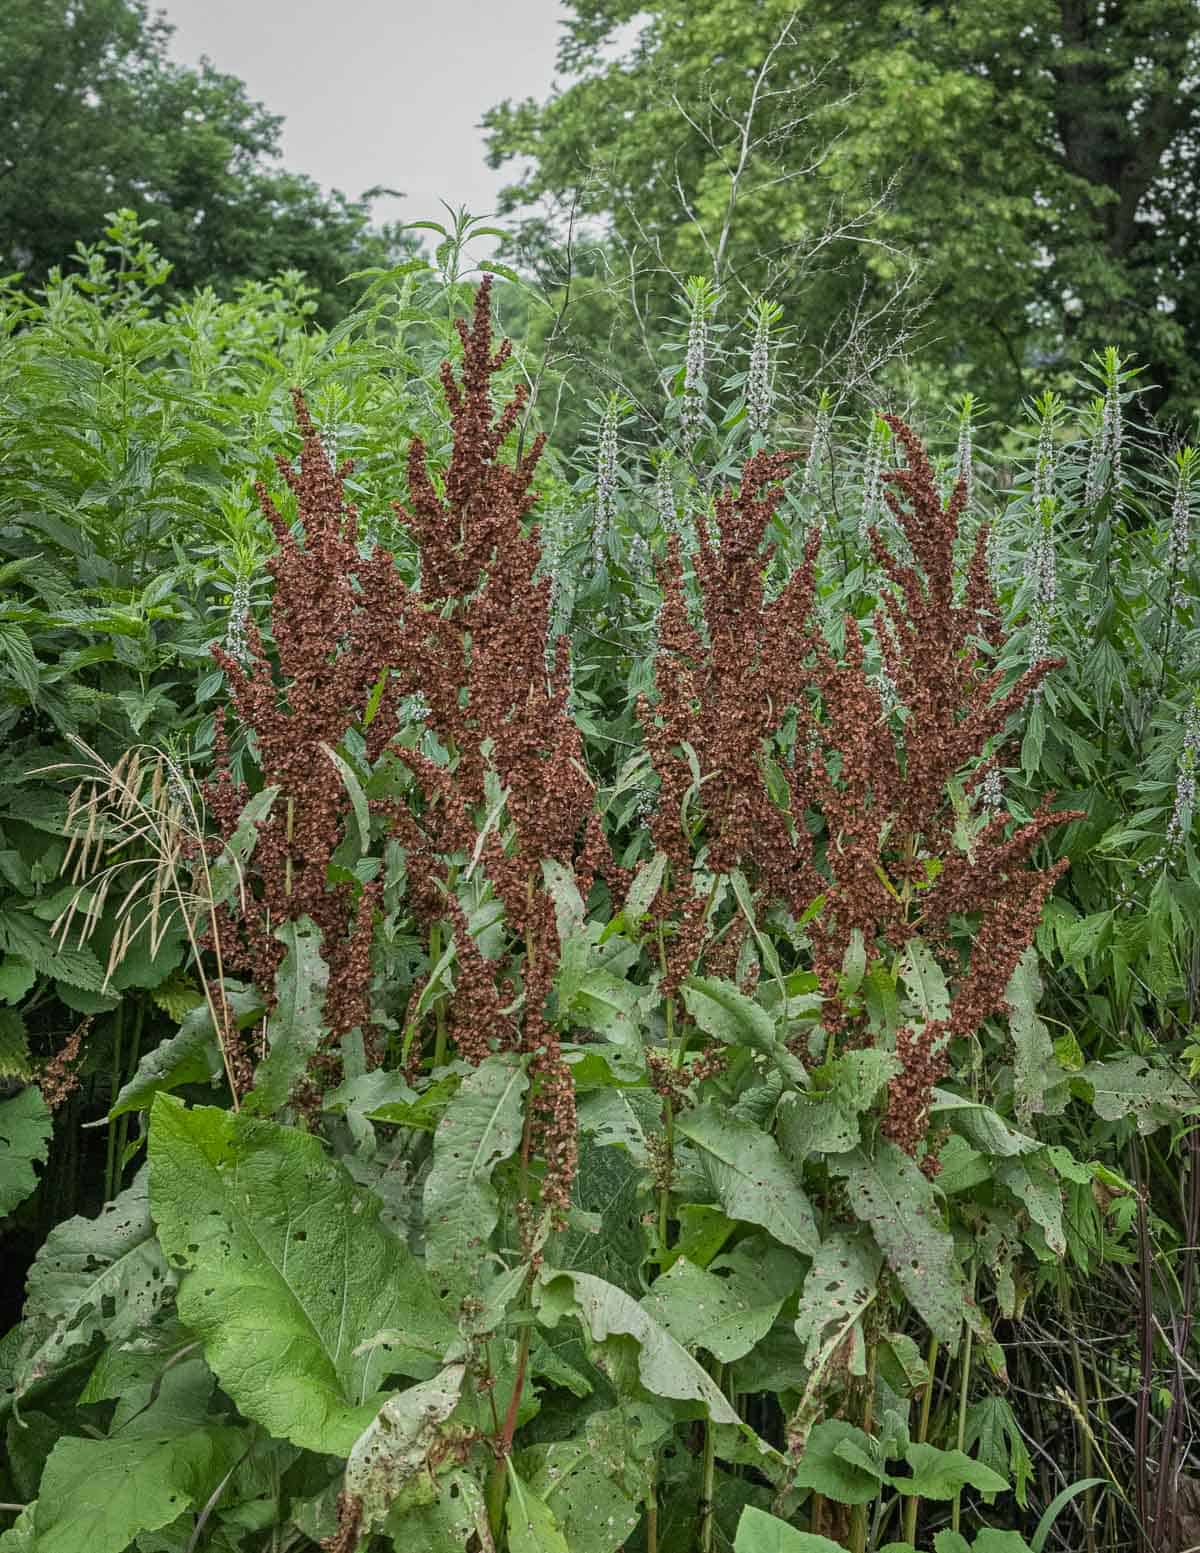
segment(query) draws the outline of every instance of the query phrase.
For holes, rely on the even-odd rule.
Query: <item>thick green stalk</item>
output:
[[[930,1337],[927,1355],[927,1366],[929,1377],[923,1392],[917,1434],[917,1443],[927,1443],[928,1432],[939,1344],[936,1337]],[[915,1545],[917,1522],[920,1504],[920,1496],[912,1495],[905,1500],[902,1540]]]
[[[112,1097],[114,1101],[121,1085],[122,1077],[122,1046],[125,1002],[121,1001],[113,1014],[113,1046],[111,1066]],[[111,1201],[116,1195],[116,1165],[117,1121],[110,1121],[107,1129],[105,1175],[105,1201]]]
[[[966,1418],[971,1367],[973,1333],[968,1326],[965,1336],[961,1366],[961,1374],[956,1443],[958,1450],[962,1452],[965,1442]],[[955,1496],[952,1508],[951,1529],[956,1532],[960,1530],[961,1510],[961,1489]]]

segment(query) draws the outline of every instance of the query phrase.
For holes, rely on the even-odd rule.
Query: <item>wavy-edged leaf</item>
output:
[[[1110,1061],[1089,1063],[1077,1076],[1092,1086],[1094,1111],[1105,1120],[1118,1120],[1128,1116],[1135,1118],[1139,1133],[1147,1134],[1185,1114],[1194,1112],[1198,1105],[1196,1091],[1167,1067],[1154,1064],[1147,1058],[1134,1054],[1128,1054]]]
[[[6,1216],[36,1189],[39,1179],[33,1165],[46,1163],[53,1122],[41,1092],[35,1085],[30,1085],[8,1100],[0,1102],[0,1217]]]
[[[201,1361],[190,1361],[166,1371],[157,1401],[110,1438],[90,1439],[67,1436],[59,1439],[46,1463],[32,1515],[31,1553],[124,1553],[138,1535],[167,1526],[188,1509],[200,1509],[248,1447],[245,1432],[205,1417],[212,1380]]]
[[[949,1345],[955,1343],[965,1311],[964,1290],[951,1236],[941,1225],[933,1187],[910,1158],[892,1143],[880,1140],[873,1158],[860,1149],[828,1160],[831,1173],[845,1179],[851,1208],[858,1219],[867,1224],[911,1303],[940,1341]]]
[[[466,1371],[462,1363],[450,1365],[429,1380],[421,1382],[388,1399],[355,1442],[348,1456],[344,1479],[344,1492],[361,1500],[360,1536],[367,1536],[387,1515],[393,1503],[413,1478],[429,1467],[431,1455],[444,1438],[443,1426],[458,1403]]]
[[[109,1113],[110,1119],[132,1111],[148,1109],[158,1091],[170,1091],[184,1085],[218,1082],[224,1071],[222,1057],[208,1005],[204,1001],[186,1014],[177,1032],[141,1058],[133,1076],[120,1090]],[[264,1009],[263,999],[254,988],[226,982],[225,998],[238,1030],[245,1029],[260,1017]]]
[[[389,1371],[427,1379],[457,1334],[445,1317],[419,1261],[379,1223],[380,1203],[356,1187],[315,1136],[209,1106],[187,1110],[174,1098],[159,1094],[153,1103],[149,1148],[152,1206],[163,1250],[181,1276],[178,1298],[180,1317],[203,1340],[208,1361],[239,1410],[276,1436],[308,1449],[345,1456],[377,1411],[376,1391]],[[384,1328],[393,1335],[387,1345],[368,1342]]]
[[[499,1219],[499,1199],[490,1179],[496,1165],[516,1152],[522,1135],[527,1075],[520,1056],[511,1052],[491,1055],[465,1078],[445,1111],[435,1133],[433,1162],[425,1186],[426,1260],[431,1276],[457,1295],[478,1294],[481,1256]]]
[[[842,1546],[821,1535],[797,1530],[778,1518],[753,1506],[746,1506],[743,1510],[737,1528],[734,1545],[735,1553],[843,1553]]]
[[[709,1180],[723,1209],[732,1218],[761,1226],[783,1244],[806,1254],[814,1254],[820,1242],[812,1209],[796,1173],[773,1139],[750,1123],[734,1117],[711,1104],[677,1118],[676,1130],[699,1148]]]
[[[254,1091],[246,1097],[247,1108],[263,1114],[274,1114],[286,1104],[292,1090],[305,1073],[309,1059],[317,1051],[326,1032],[322,1020],[329,972],[321,953],[321,932],[307,916],[281,925],[274,935],[286,950],[276,976],[276,1002],[267,1019],[268,1053],[255,1071]]]
[[[539,1276],[540,1308],[545,1325],[554,1326],[561,1315],[575,1311],[595,1342],[602,1343],[614,1336],[630,1336],[638,1345],[638,1372],[642,1383],[653,1395],[680,1401],[703,1402],[715,1422],[739,1424],[739,1417],[708,1374],[641,1304],[616,1286],[590,1274],[544,1268]]]
[[[115,1343],[143,1330],[169,1297],[175,1282],[155,1238],[148,1207],[147,1176],[143,1169],[132,1185],[92,1219],[77,1215],[52,1229],[28,1274],[26,1302],[14,1378],[17,1398],[76,1357],[99,1337]]]
[[[881,1258],[875,1248],[865,1243],[862,1236],[835,1232],[822,1242],[813,1259],[805,1280],[794,1329],[798,1338],[805,1344],[805,1359],[810,1366],[816,1363],[820,1352],[831,1339],[841,1342],[872,1302],[877,1289]]]
[[[681,1257],[656,1281],[641,1303],[654,1319],[686,1349],[703,1348],[723,1364],[744,1357],[769,1332],[785,1300],[800,1286],[802,1264],[795,1255],[756,1236],[757,1244],[750,1249],[737,1248],[731,1256],[716,1259],[706,1270]]]

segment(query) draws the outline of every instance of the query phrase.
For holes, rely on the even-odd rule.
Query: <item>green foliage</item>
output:
[[[38,1178],[33,1165],[45,1163],[51,1131],[50,1115],[40,1090],[35,1086],[28,1086],[11,1099],[0,1102],[0,1217],[6,1216],[36,1188]]]

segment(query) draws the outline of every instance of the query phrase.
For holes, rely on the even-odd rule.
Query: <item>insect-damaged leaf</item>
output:
[[[432,1450],[443,1437],[443,1426],[458,1403],[466,1366],[454,1363],[429,1380],[413,1386],[387,1400],[351,1448],[343,1480],[346,1493],[361,1500],[360,1536],[367,1536],[387,1514],[394,1501],[411,1480],[426,1468]]]
[[[1090,1063],[1077,1076],[1092,1086],[1094,1111],[1105,1120],[1117,1120],[1130,1115],[1134,1116],[1140,1133],[1145,1134],[1196,1108],[1196,1098],[1188,1086],[1165,1066],[1157,1066],[1145,1057],[1130,1054],[1111,1061]]]
[[[805,1345],[806,1363],[813,1365],[824,1345],[832,1339],[841,1340],[857,1322],[872,1301],[876,1291],[880,1266],[880,1254],[861,1237],[835,1233],[821,1243],[805,1279],[795,1326],[796,1335]]]
[[[311,1450],[346,1455],[376,1412],[378,1387],[389,1372],[425,1378],[435,1371],[457,1331],[444,1315],[424,1271],[403,1243],[381,1227],[379,1201],[360,1191],[314,1135],[208,1106],[186,1111],[178,1101],[159,1095],[153,1107],[149,1147],[152,1208],[163,1250],[182,1275],[178,1298],[179,1317],[203,1340],[209,1363],[240,1411],[275,1435]],[[366,1341],[384,1328],[396,1334],[387,1346]]]
[[[761,1226],[783,1244],[809,1255],[816,1251],[819,1240],[812,1208],[800,1185],[796,1171],[784,1157],[775,1141],[748,1121],[740,1120],[709,1105],[676,1119],[676,1130],[699,1148],[706,1172],[722,1208],[732,1218]]]
[[[851,1209],[861,1221],[869,1225],[881,1250],[918,1313],[941,1342],[954,1344],[964,1315],[964,1291],[951,1237],[941,1226],[933,1188],[914,1162],[891,1142],[881,1141],[873,1158],[861,1150],[828,1159],[830,1173],[845,1178]]]
[[[170,1294],[174,1281],[156,1241],[148,1209],[145,1171],[94,1219],[78,1216],[59,1224],[49,1235],[29,1273],[21,1344],[15,1367],[15,1394],[19,1398],[32,1386],[73,1360],[98,1337],[118,1342],[144,1329]]]
[[[490,1179],[496,1165],[513,1154],[520,1144],[524,1115],[523,1099],[529,1080],[518,1055],[506,1053],[490,1056],[465,1078],[446,1110],[435,1132],[433,1164],[425,1185],[426,1261],[431,1275],[455,1294],[478,1293],[483,1252],[498,1221],[499,1199]]]

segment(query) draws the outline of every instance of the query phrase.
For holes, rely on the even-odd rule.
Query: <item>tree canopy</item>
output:
[[[287,269],[302,269],[318,293],[320,313],[327,322],[344,310],[349,299],[339,284],[348,272],[388,260],[410,246],[393,231],[371,229],[367,194],[356,200],[277,166],[282,119],[248,96],[244,83],[205,61],[195,70],[171,62],[167,51],[172,29],[161,15],[151,16],[143,0],[13,0],[5,9],[5,46],[0,55],[0,270],[20,271],[35,285],[81,241],[90,242],[104,227],[107,213],[123,207],[154,223],[155,244],[172,263],[172,283],[179,291],[210,283],[225,292],[243,280],[264,280]]]
[[[566,82],[546,101],[503,102],[487,115],[491,164],[528,157],[527,171],[502,197],[509,213],[546,198],[573,203],[640,272],[648,317],[684,274],[701,273],[748,293],[769,288],[797,323],[813,316],[855,327],[902,292],[908,264],[917,268],[905,305],[921,299],[922,360],[937,363],[944,388],[977,386],[1003,411],[1069,364],[1110,343],[1145,363],[1157,407],[1190,418],[1200,404],[1200,367],[1190,349],[1200,323],[1200,219],[1196,170],[1200,165],[1200,9],[1195,0],[883,0],[652,0],[572,0],[557,64]],[[645,20],[632,51],[615,61],[605,46],[634,16]],[[544,221],[526,232],[535,245],[548,236]]]

